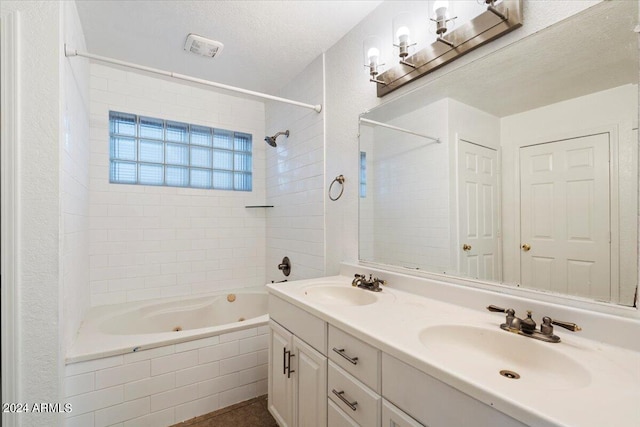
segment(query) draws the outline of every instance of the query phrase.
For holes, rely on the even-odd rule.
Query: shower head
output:
[[[285,135],[287,138],[289,135],[289,130],[284,131],[286,132],[278,132],[273,136],[269,136],[265,137],[265,142],[271,146],[273,147],[277,147],[277,145],[276,141],[277,137],[281,135]]]

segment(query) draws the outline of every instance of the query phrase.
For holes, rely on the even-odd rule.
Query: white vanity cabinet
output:
[[[276,297],[270,296],[270,353],[268,393],[269,398],[268,409],[281,427],[323,427],[327,426],[327,402],[326,395],[327,373],[327,358],[322,352],[326,351],[326,323],[310,314]]]
[[[526,427],[522,423],[436,379],[405,363],[387,354],[382,354],[382,393],[386,399],[392,402],[416,420],[430,427],[471,426],[514,427]],[[396,425],[405,426],[399,421]]]
[[[381,395],[380,366],[381,354],[379,350],[333,326],[329,324],[328,337],[328,347],[327,351],[329,360],[327,395],[332,404],[329,417],[344,420],[340,425],[347,425],[352,421],[361,426],[380,426],[381,418]]]
[[[424,427],[423,425],[386,400],[383,399],[382,406],[382,427]]]

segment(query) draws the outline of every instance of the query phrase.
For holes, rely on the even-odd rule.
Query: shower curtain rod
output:
[[[78,56],[100,61],[136,69],[182,80],[202,84],[208,86],[245,94],[261,98],[293,105],[314,110],[320,114],[323,105],[316,105],[308,104],[284,98],[258,92],[219,83],[162,70],[119,60],[107,57],[92,54],[85,52],[80,52],[64,44],[65,57],[71,57]]]
[[[374,125],[391,129],[410,134],[424,138],[429,139],[437,143],[441,143],[440,138],[435,138],[430,136],[415,132],[402,128],[391,125],[384,123],[360,117],[360,121],[365,123]]]

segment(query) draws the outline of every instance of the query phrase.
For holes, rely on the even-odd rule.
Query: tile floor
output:
[[[265,395],[243,402],[239,403],[187,421],[177,424],[171,427],[274,427],[278,425],[268,411],[267,406],[267,396]]]

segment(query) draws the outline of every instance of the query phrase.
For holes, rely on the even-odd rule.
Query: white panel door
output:
[[[609,133],[604,133],[520,148],[521,202],[521,282],[524,287],[543,289],[573,295],[604,300],[610,300],[610,230]]]
[[[287,364],[289,359],[287,351],[292,351],[292,341],[293,335],[284,328],[272,320],[270,323],[270,352],[268,384],[268,409],[280,427],[293,427],[293,382],[287,374]]]
[[[295,357],[295,361],[292,362],[295,372],[294,390],[297,426],[302,427],[325,427],[327,424],[327,399],[326,395],[327,385],[327,358],[323,355],[301,340],[294,336],[293,339],[293,345]]]
[[[459,254],[459,267],[460,273],[467,276],[484,280],[501,280],[501,268],[499,219],[499,199],[497,150],[489,148],[466,141],[460,139],[458,152],[459,238],[458,246]]]

